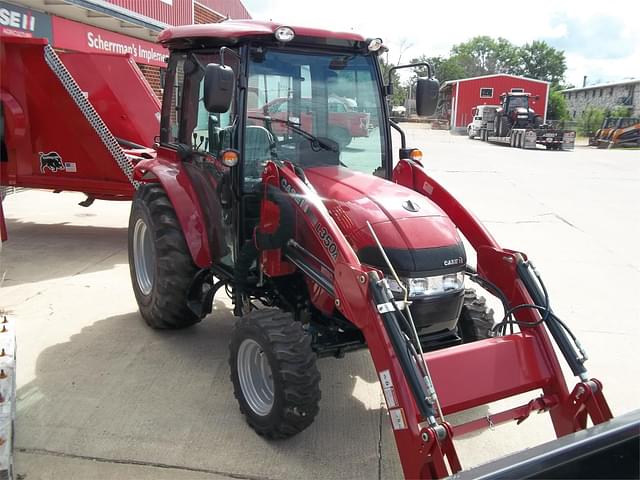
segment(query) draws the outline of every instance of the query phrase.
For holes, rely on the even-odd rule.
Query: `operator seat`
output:
[[[244,159],[243,164],[245,180],[249,180],[250,183],[255,183],[256,180],[259,181],[266,162],[276,157],[275,151],[276,143],[272,134],[265,128],[261,126],[249,125],[245,131],[245,140]]]

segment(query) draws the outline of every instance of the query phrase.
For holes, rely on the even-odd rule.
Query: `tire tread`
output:
[[[241,413],[245,416],[247,422],[259,435],[272,439],[284,439],[300,433],[312,423],[319,410],[320,392],[320,373],[316,365],[316,356],[311,347],[311,339],[300,323],[295,321],[291,314],[274,309],[262,309],[253,311],[239,319],[235,325],[230,346],[231,355],[229,361],[235,397],[238,401]],[[276,397],[280,391],[283,401],[274,403],[275,410],[268,415],[269,420],[255,416],[245,402],[236,372],[236,352],[242,342],[248,335],[259,336],[268,343],[267,347],[273,355],[276,365],[271,365],[276,383]],[[277,387],[279,382],[282,388]]]

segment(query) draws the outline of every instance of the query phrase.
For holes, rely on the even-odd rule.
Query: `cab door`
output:
[[[231,272],[235,263],[235,239],[232,170],[221,163],[221,154],[225,150],[237,147],[236,125],[237,97],[233,100],[229,111],[224,113],[209,113],[205,107],[204,100],[204,66],[210,63],[221,63],[218,52],[196,53],[173,54],[168,72],[175,76],[169,83],[171,90],[170,99],[165,98],[163,117],[168,120],[162,123],[161,136],[166,137],[165,146],[174,148],[197,194],[204,216],[204,221],[213,264]],[[224,58],[229,63],[237,60],[231,54]],[[230,65],[236,73],[238,67]]]

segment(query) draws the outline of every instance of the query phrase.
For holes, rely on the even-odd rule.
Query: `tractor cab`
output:
[[[387,107],[378,56],[384,49],[381,39],[366,39],[354,33],[339,33],[299,27],[283,27],[270,22],[227,21],[220,24],[171,28],[162,33],[159,39],[171,52],[166,79],[160,138],[160,150],[177,152],[211,220],[208,224],[223,226],[209,229],[209,241],[213,264],[231,273],[238,263],[243,244],[251,240],[260,215],[260,206],[264,196],[263,173],[268,162],[289,166],[308,182],[305,172],[318,167],[337,167],[351,175],[364,174],[390,179],[393,167]],[[418,94],[434,108],[437,101],[437,80],[421,78],[418,82]]]
[[[536,114],[530,104],[530,99],[539,99],[526,92],[511,92],[500,95],[500,108],[496,111],[497,116],[495,124],[496,132],[496,136],[506,136],[511,128],[538,128],[542,123],[542,117]]]
[[[530,94],[526,93],[510,93],[501,95],[501,102],[503,110],[507,113],[513,112],[514,110],[523,109],[528,112],[529,108],[529,100]]]

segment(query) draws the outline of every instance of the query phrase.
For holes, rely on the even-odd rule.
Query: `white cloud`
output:
[[[446,55],[454,44],[463,42],[477,35],[501,36],[518,45],[538,39],[560,39],[568,33],[567,24],[557,19],[567,18],[590,25],[595,25],[602,16],[613,17],[622,25],[621,31],[631,34],[638,31],[638,19],[640,15],[640,2],[632,2],[612,8],[610,3],[603,2],[571,0],[562,2],[526,3],[501,0],[494,1],[489,4],[476,1],[441,2],[418,0],[408,0],[399,2],[375,1],[323,0],[318,2],[306,2],[287,0],[243,0],[253,18],[271,20],[296,25],[315,26],[333,30],[356,31],[366,36],[382,37],[390,48],[390,59],[396,61],[398,54],[398,47],[404,40],[413,46],[403,54],[403,61],[422,54],[433,55]],[[621,61],[591,61],[584,55],[574,55],[567,52],[568,67],[567,80],[575,84],[581,84],[582,75],[606,74],[613,79],[640,75],[640,42],[636,42],[634,52]],[[613,37],[621,32],[609,32]]]

